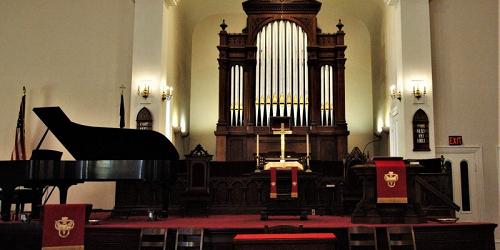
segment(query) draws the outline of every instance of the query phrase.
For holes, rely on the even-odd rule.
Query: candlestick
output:
[[[310,155],[310,150],[309,148],[310,144],[309,139],[309,135],[310,134],[306,133],[306,172],[311,172],[309,165],[310,156],[309,153]]]
[[[306,137],[306,156],[309,156],[309,135],[307,132]]]
[[[259,154],[259,134],[257,134],[256,137],[256,155],[258,158]]]
[[[256,168],[254,172],[258,173],[259,171],[260,173],[260,165],[259,148],[259,134],[257,134],[256,137]]]

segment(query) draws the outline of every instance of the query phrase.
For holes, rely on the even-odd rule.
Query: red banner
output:
[[[291,177],[292,181],[291,196],[293,198],[298,198],[298,180],[297,171],[298,171],[297,167],[292,167],[291,170]]]
[[[298,198],[298,168],[296,167],[287,168],[283,169],[273,167],[269,169],[270,171],[270,198],[274,199],[277,198],[277,171],[291,171],[291,198]]]
[[[84,236],[85,224],[86,204],[52,204],[43,206],[43,215],[42,250],[66,249],[67,250],[77,250],[84,249]]]
[[[274,199],[277,198],[277,168],[271,168],[270,171],[270,179],[271,177],[270,183],[271,187],[270,188],[270,198]]]
[[[406,169],[403,160],[389,160],[385,159],[383,160],[375,160],[376,170],[377,199],[377,203],[408,203],[407,194]]]

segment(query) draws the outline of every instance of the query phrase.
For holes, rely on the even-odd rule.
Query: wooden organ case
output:
[[[216,159],[222,161],[236,161],[255,160],[257,135],[259,135],[259,148],[261,153],[280,151],[280,139],[269,130],[270,117],[279,116],[292,117],[292,134],[287,137],[287,152],[302,154],[306,153],[306,134],[309,134],[311,160],[338,161],[346,155],[348,130],[345,118],[345,50],[343,25],[339,19],[336,33],[332,34],[323,33],[317,25],[317,16],[322,4],[314,0],[249,0],[242,3],[247,16],[247,27],[240,33],[227,33],[225,20],[221,25],[219,52],[219,117],[215,133],[217,142]]]

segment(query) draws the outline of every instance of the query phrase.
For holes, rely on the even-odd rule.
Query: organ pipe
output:
[[[255,99],[255,119],[257,126],[268,126],[270,117],[275,116],[289,116],[293,118],[293,122],[295,126],[307,126],[309,121],[308,114],[308,96],[307,43],[307,34],[303,31],[301,27],[292,22],[283,20],[279,20],[268,24],[261,29],[257,36],[256,42],[257,50],[256,62]]]
[[[239,65],[235,65],[231,67],[230,87],[231,85],[230,92],[230,122],[231,126],[243,126],[243,105],[244,101],[243,90],[243,66]]]
[[[321,126],[334,126],[334,109],[333,102],[334,104],[333,91],[333,66],[329,65],[322,66],[320,71],[321,97],[320,113],[321,117]]]

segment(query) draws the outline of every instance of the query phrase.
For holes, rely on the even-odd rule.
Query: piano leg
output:
[[[57,186],[59,190],[60,194],[60,204],[66,204],[67,200],[67,194],[69,187],[73,184],[66,184],[62,183],[64,184],[58,184]]]
[[[2,193],[3,197],[1,201],[1,208],[0,215],[2,220],[5,221],[10,221],[11,219],[11,207],[13,199],[14,191],[15,188],[12,186],[2,186]]]
[[[42,204],[43,191],[43,187],[33,187],[34,195],[32,202],[32,206],[31,211],[32,211],[31,216],[33,219],[37,219],[40,218],[40,212]]]

